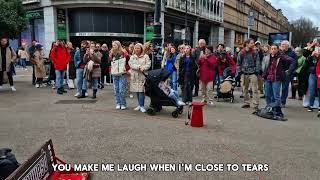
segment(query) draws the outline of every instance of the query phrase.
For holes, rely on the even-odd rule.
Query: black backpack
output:
[[[20,164],[17,161],[14,154],[11,153],[12,150],[8,148],[2,148],[4,149],[0,149],[0,180],[4,180],[5,179],[18,168]]]

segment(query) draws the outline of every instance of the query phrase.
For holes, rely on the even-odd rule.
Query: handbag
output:
[[[126,73],[126,67],[125,69],[126,62],[126,58],[122,57],[124,58],[115,59],[114,57],[111,62],[111,74],[114,75],[121,75]]]

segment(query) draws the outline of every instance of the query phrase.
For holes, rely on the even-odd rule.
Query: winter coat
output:
[[[296,65],[294,68],[295,71],[297,68],[298,62],[297,64],[297,55],[295,53],[290,47],[288,50],[289,51],[283,52],[283,53],[288,56],[292,58],[293,58],[294,61],[296,61],[294,64]],[[287,63],[285,63],[285,70],[288,70],[291,65],[289,62]]]
[[[310,73],[315,74],[316,72],[316,67],[318,60],[313,56],[309,56],[306,61],[306,69],[308,73]]]
[[[144,92],[145,76],[142,72],[140,72],[139,68],[143,68],[145,73],[148,71],[151,66],[151,60],[150,60],[148,55],[144,54],[145,55],[141,55],[138,57],[137,55],[133,55],[131,56],[129,61],[130,71],[130,91],[133,92]]]
[[[179,67],[180,65],[179,64],[181,60],[181,57],[182,59],[184,55],[181,53],[179,53],[176,58],[175,69],[176,67],[177,72],[179,72]]]
[[[43,78],[47,75],[46,74],[44,63],[44,54],[43,50],[39,51],[40,50],[36,50],[34,54],[35,71],[35,77],[38,78]]]
[[[90,73],[90,76],[93,77],[101,77],[101,67],[100,69],[101,58],[102,56],[100,52],[95,52],[91,55],[87,54],[84,55],[84,62],[89,63],[87,62],[91,61],[95,62],[93,64],[93,68]],[[90,80],[90,78],[86,78],[89,80]]]
[[[77,69],[84,69],[84,68],[86,64],[85,62],[84,64],[83,58],[86,53],[86,49],[80,49],[76,51],[74,57],[74,61]]]
[[[29,59],[29,55],[27,51],[28,50],[24,50],[20,49],[19,51],[18,49],[18,55],[20,58],[21,59]]]
[[[175,65],[176,61],[177,54],[176,56],[175,52],[174,54],[170,54],[168,58],[166,59],[166,63],[164,68],[170,72],[172,72],[176,71]]]
[[[110,66],[109,57],[109,52],[107,51],[102,51],[101,49],[100,53],[102,54],[101,63],[101,69],[103,72],[107,72],[109,71],[108,67]]]
[[[276,65],[275,80],[276,81],[281,81],[281,82],[285,81],[287,73],[288,75],[292,75],[294,73],[296,65],[296,61],[292,58],[289,56],[283,54],[279,54],[271,58],[271,55],[269,55],[265,56],[263,62],[265,63],[262,75],[264,79],[267,79],[269,69],[272,63],[271,61],[275,60],[277,61]],[[286,65],[288,64],[290,65],[288,70],[286,70]]]
[[[260,74],[261,68],[261,63],[259,55],[255,50],[252,50],[246,51],[246,49],[244,49],[240,51],[237,58],[237,74]]]
[[[298,63],[297,67],[296,72],[297,73],[299,74],[305,67],[305,62],[306,58],[303,56],[299,56],[301,57],[298,57],[297,63]]]
[[[180,85],[184,85],[185,81],[187,81],[191,83],[192,84],[194,84],[196,79],[196,74],[198,67],[194,56],[190,56],[189,70],[186,75],[186,71],[184,67],[184,62],[186,58],[186,56],[184,56],[184,57],[180,59],[179,66],[178,81]],[[188,79],[185,79],[186,78]]]
[[[53,48],[51,53],[51,57],[50,57],[54,63],[55,69],[56,70],[58,70],[62,71],[67,69],[67,66],[71,58],[69,50],[65,47],[61,46],[58,46]]]
[[[317,88],[319,92],[320,90],[320,62],[319,60],[316,66],[316,70],[317,82]]]
[[[11,64],[17,57],[15,52],[12,48],[7,45],[5,48],[6,48],[6,67],[5,71],[7,72],[9,72],[11,68]],[[0,71],[4,71],[2,68],[2,54],[0,50]],[[1,46],[0,49],[1,51]]]
[[[236,71],[236,63],[235,63],[230,55],[227,55],[226,57],[226,61],[224,62],[222,62],[220,58],[218,58],[217,63],[218,72],[219,76],[223,76],[224,70],[229,67],[232,67],[232,74],[235,75]]]
[[[204,56],[200,58],[199,59],[198,63],[199,65],[200,77],[200,81],[204,83],[212,82],[214,77],[215,77],[215,66],[217,66],[217,59],[214,55],[210,55],[209,57]]]

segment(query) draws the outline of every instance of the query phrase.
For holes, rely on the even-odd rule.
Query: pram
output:
[[[217,100],[219,103],[220,99],[230,99],[230,102],[233,103],[234,101],[234,95],[233,93],[236,85],[236,81],[234,77],[232,75],[232,71],[231,67],[229,67],[225,69],[223,73],[224,79],[220,84],[218,87],[218,92],[220,92],[217,96]]]
[[[170,75],[170,72],[164,69],[156,69],[158,70],[153,70],[148,72],[148,75],[146,75],[145,90],[145,94],[150,97],[151,101],[150,106],[147,110],[147,114],[151,115],[155,115],[156,113],[161,111],[163,106],[173,106],[177,108],[172,112],[172,117],[176,118],[181,114],[183,113],[183,106],[179,106],[176,102],[165,94],[158,86],[161,81],[166,81]]]
[[[51,78],[51,72],[50,74],[52,66],[52,62],[47,58],[45,58],[44,63],[46,75],[43,80],[43,83],[47,85],[47,86],[51,86],[51,80],[50,82]]]

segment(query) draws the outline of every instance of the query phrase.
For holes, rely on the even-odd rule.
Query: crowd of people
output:
[[[259,107],[260,98],[265,98],[267,107],[271,107],[280,119],[285,118],[281,109],[286,106],[291,83],[292,96],[288,99],[304,100],[304,106],[308,108],[309,113],[313,111],[316,97],[320,96],[320,46],[317,40],[311,42],[304,48],[297,47],[293,49],[288,41],[283,41],[280,46],[275,44],[263,46],[260,42],[252,39],[247,39],[242,47],[236,47],[234,55],[231,49],[223,44],[219,44],[215,47],[207,45],[205,39],[200,39],[195,49],[185,43],[176,47],[174,43],[165,43],[163,49],[163,58],[161,62],[153,61],[153,49],[150,41],[143,44],[136,42],[125,42],[113,41],[110,50],[107,44],[102,44],[86,40],[82,41],[80,48],[73,48],[71,41],[65,44],[62,39],[53,43],[48,59],[52,62],[49,79],[59,95],[66,93],[64,82],[76,84],[76,98],[88,98],[88,89],[92,89],[92,98],[97,98],[98,89],[103,89],[105,85],[113,84],[115,96],[116,109],[127,110],[126,96],[137,97],[137,107],[133,109],[146,113],[144,88],[145,76],[149,70],[159,67],[170,72],[169,80],[158,85],[167,95],[171,94],[180,105],[191,104],[194,97],[198,96],[201,90],[202,102],[214,106],[214,90],[225,78],[225,71],[230,69],[230,75],[235,77],[238,85],[242,87],[243,108],[251,108],[251,103],[256,111]],[[44,87],[43,83],[46,72],[44,65],[45,57],[42,46],[34,40],[29,50],[24,44],[17,53],[10,47],[7,38],[1,38],[0,69],[0,87],[1,89],[6,75],[12,90],[16,91],[13,82],[14,60],[19,56],[21,67],[26,68],[27,58],[33,65],[34,75],[33,82],[36,88]],[[216,97],[220,95],[219,88],[216,88]]]

